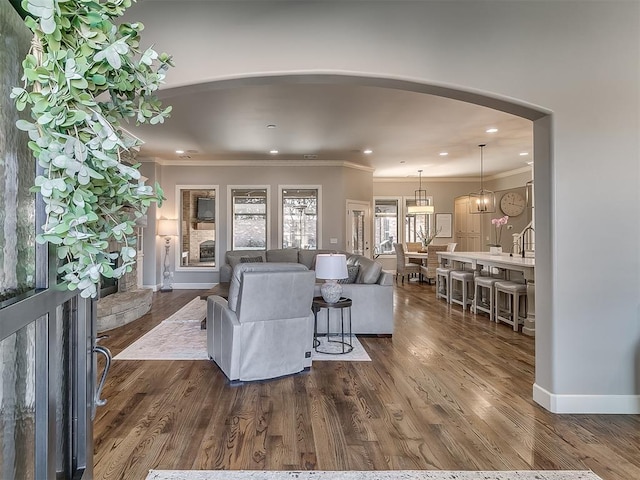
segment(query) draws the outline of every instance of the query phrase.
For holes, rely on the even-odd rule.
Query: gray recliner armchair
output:
[[[311,366],[311,352],[313,345],[314,319],[311,308],[314,293],[315,273],[302,264],[294,263],[241,263],[234,267],[230,283],[228,301],[218,296],[209,296],[207,304],[207,342],[208,354],[230,380],[246,381],[268,379],[299,372]]]

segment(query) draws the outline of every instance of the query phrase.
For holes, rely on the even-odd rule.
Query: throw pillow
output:
[[[264,261],[263,260],[262,256],[257,256],[253,257],[241,257],[240,259],[240,263],[261,263]]]
[[[338,283],[343,284],[351,284],[355,283],[359,270],[359,265],[348,265],[347,268],[348,273],[348,277],[347,278],[338,280]]]

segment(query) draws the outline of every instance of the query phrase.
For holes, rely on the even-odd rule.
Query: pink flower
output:
[[[502,227],[508,223],[509,217],[506,215],[500,218],[495,218],[490,221],[494,227],[495,231],[495,244],[491,244],[494,246],[499,246],[500,244],[501,235]]]

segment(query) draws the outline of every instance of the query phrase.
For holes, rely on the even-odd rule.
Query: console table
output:
[[[226,299],[228,299],[230,284],[230,282],[220,282],[210,289],[204,293],[200,295],[200,299],[205,300],[210,296],[216,295]]]

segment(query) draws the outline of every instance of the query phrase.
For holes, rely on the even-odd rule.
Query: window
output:
[[[319,188],[297,188],[281,187],[281,213],[282,217],[281,242],[282,248],[317,249],[319,236],[319,218],[318,214],[319,196]]]
[[[252,187],[248,188],[230,188],[230,203],[232,211],[231,240],[232,250],[247,249],[263,250],[267,249],[267,240],[268,236],[267,231],[268,221],[267,217],[268,207],[268,192],[267,188],[261,188]]]
[[[393,199],[375,198],[374,231],[374,255],[394,254],[394,250],[393,243],[397,242],[399,237],[398,224],[399,200],[396,198]]]
[[[405,216],[405,242],[422,242],[422,236],[432,233],[432,214],[411,214],[407,213]],[[407,211],[408,207],[415,205],[415,198],[405,199],[405,211]],[[430,206],[432,203],[432,197],[428,197],[428,202]]]
[[[216,235],[217,201],[216,188],[207,186],[176,186],[177,190],[180,208],[179,212],[180,218],[180,233],[178,247],[179,266],[184,267],[206,267],[211,268],[216,266]]]

